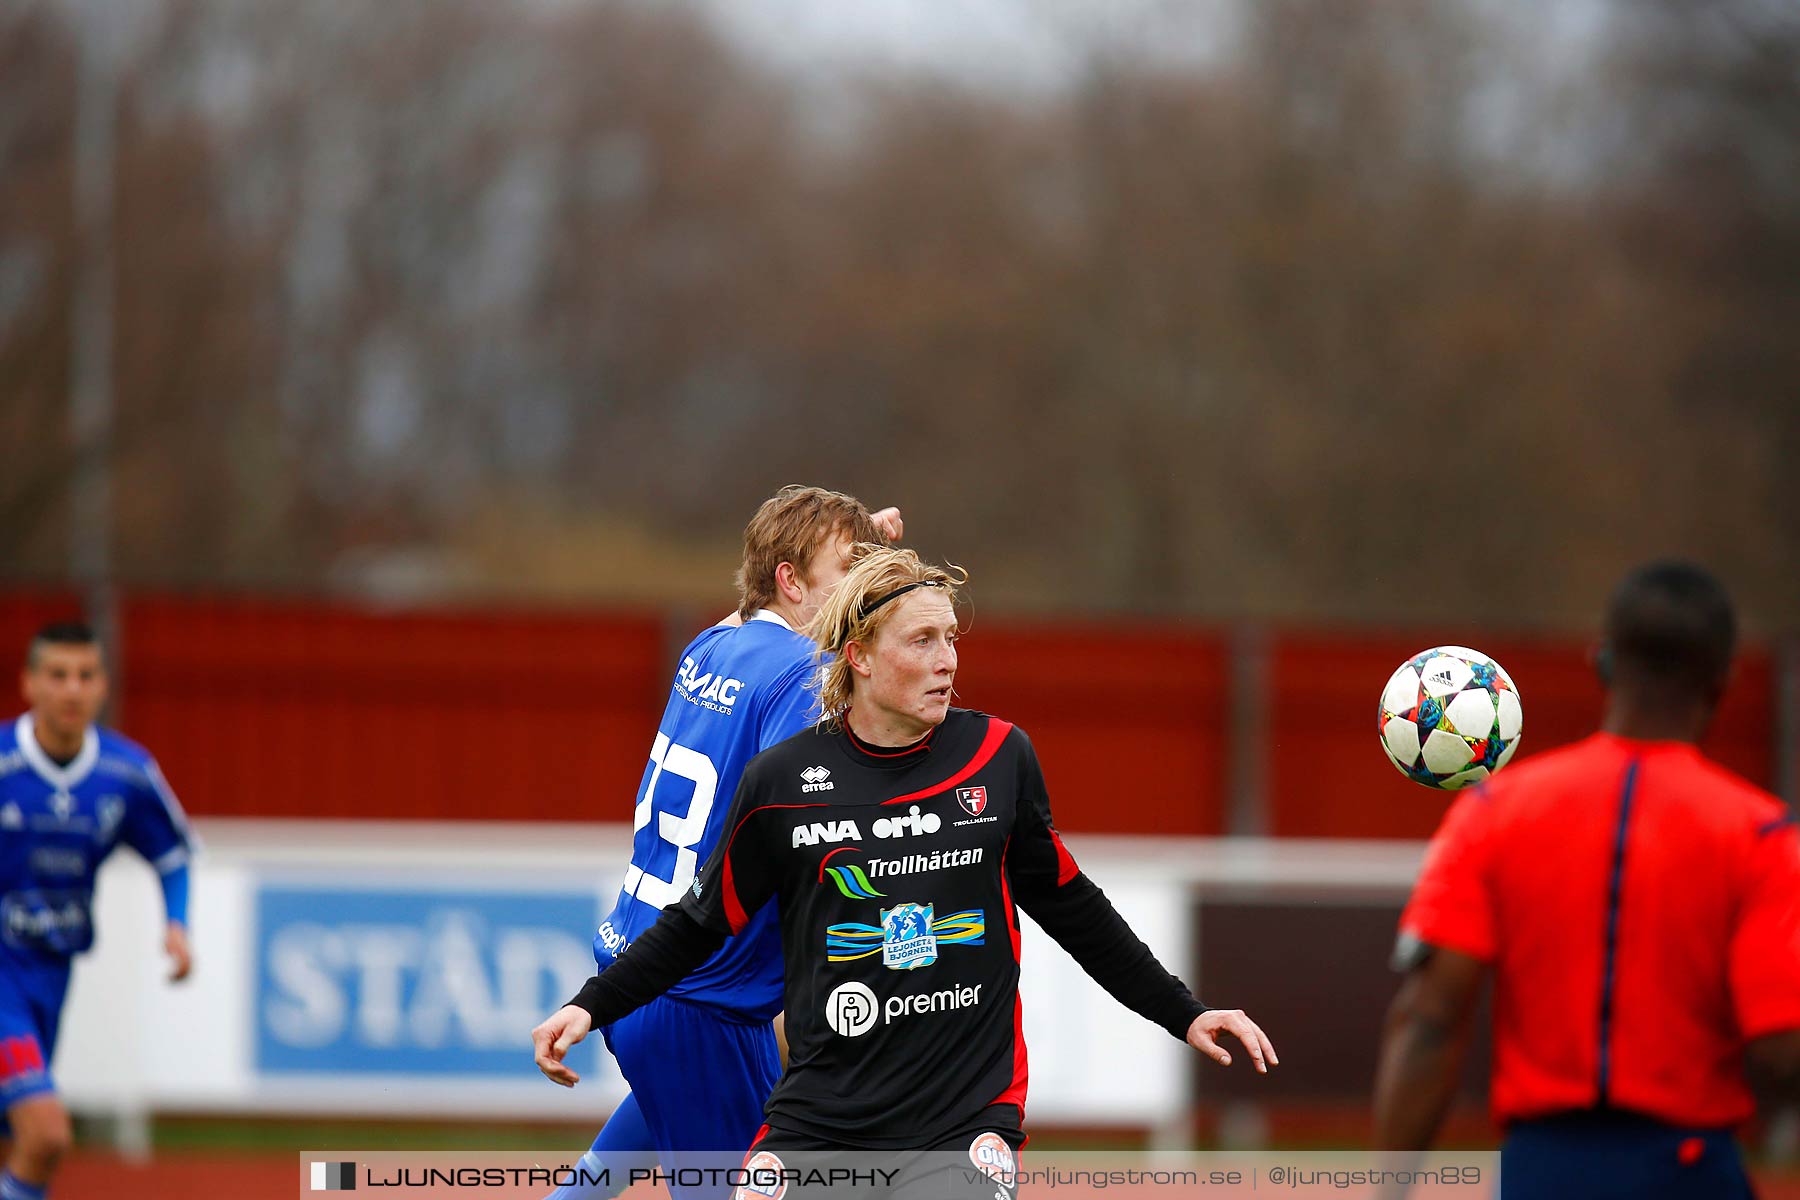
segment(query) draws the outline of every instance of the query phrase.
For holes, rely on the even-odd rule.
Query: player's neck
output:
[[[912,746],[926,737],[934,727],[896,714],[852,707],[846,714],[845,719],[850,731],[856,740],[873,747],[886,749]]]
[[[793,604],[778,596],[765,606],[765,610],[780,617],[792,630],[804,632],[808,620],[802,613],[799,605]]]
[[[1622,738],[1645,741],[1671,741],[1698,744],[1704,737],[1713,717],[1713,706],[1706,704],[1676,706],[1646,704],[1624,692],[1614,692],[1609,698],[1606,714],[1601,727],[1604,732]]]
[[[34,717],[32,724],[33,735],[40,748],[54,761],[65,762],[72,760],[81,750],[85,740],[85,729],[70,735],[61,735],[45,722]]]

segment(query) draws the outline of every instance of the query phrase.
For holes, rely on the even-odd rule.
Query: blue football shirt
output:
[[[106,728],[89,728],[76,758],[61,766],[37,742],[30,713],[0,728],[0,952],[24,966],[62,965],[92,945],[92,898],[97,869],[119,844],[129,845],[167,880],[186,868],[193,845],[187,819],[152,756],[141,746]]]
[[[700,634],[685,650],[637,795],[632,856],[615,908],[600,927],[593,946],[602,971],[671,904],[689,890],[723,832],[722,827],[745,765],[757,754],[818,721],[817,693],[808,686],[818,668],[816,646],[775,614],[764,609],[740,626],[715,626]],[[782,1009],[782,966],[778,925],[772,904],[668,995],[729,1010],[752,1020],[769,1020]]]

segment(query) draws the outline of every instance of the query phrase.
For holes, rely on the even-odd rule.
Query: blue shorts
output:
[[[55,1091],[50,1068],[70,972],[66,961],[25,958],[13,953],[0,953],[0,1110],[26,1099]]]
[[[1730,1130],[1682,1128],[1628,1112],[1599,1111],[1562,1114],[1510,1124],[1500,1152],[1500,1200],[1718,1200],[1749,1200],[1754,1195]]]
[[[603,1035],[637,1103],[659,1158],[667,1164],[673,1154],[699,1151],[743,1153],[763,1124],[763,1107],[780,1075],[779,1049],[769,1021],[749,1022],[705,1005],[663,996],[606,1028]]]

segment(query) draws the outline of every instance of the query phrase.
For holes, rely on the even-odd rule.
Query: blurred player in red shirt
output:
[[[1397,962],[1408,973],[1389,1013],[1375,1084],[1376,1136],[1383,1148],[1418,1151],[1432,1142],[1455,1089],[1484,975],[1495,978],[1492,1114],[1503,1126],[1501,1196],[1513,1198],[1726,1198],[1752,1195],[1731,1130],[1753,1114],[1751,1078],[1793,1094],[1800,1086],[1800,845],[1790,813],[1778,800],[1706,759],[1697,748],[1723,693],[1736,637],[1730,598],[1712,575],[1685,563],[1656,563],[1630,573],[1612,596],[1597,666],[1609,693],[1602,730],[1583,741],[1520,763],[1455,801],[1433,841],[1401,924]]]

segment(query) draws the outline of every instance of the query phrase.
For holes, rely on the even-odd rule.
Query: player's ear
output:
[[[1592,662],[1595,673],[1603,687],[1611,687],[1614,665],[1614,655],[1610,643],[1601,645],[1592,655]]]
[[[870,677],[872,673],[868,654],[863,644],[859,641],[852,640],[845,643],[843,651],[845,659],[854,673],[866,679]]]
[[[799,572],[792,562],[782,561],[775,569],[775,579],[777,590],[783,599],[793,604],[800,604],[805,598],[804,590],[801,586]]]

